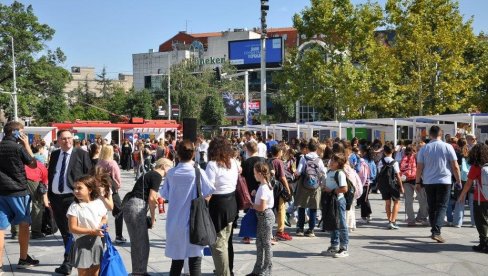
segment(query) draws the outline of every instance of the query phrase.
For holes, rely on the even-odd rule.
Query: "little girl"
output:
[[[103,247],[101,239],[104,235],[101,226],[107,222],[107,210],[106,206],[100,197],[100,187],[96,177],[92,176],[84,176],[75,182],[74,188],[75,202],[72,203],[67,212],[69,230],[73,235],[75,240],[70,251],[70,257],[71,265],[78,269],[78,275],[83,276],[94,275],[98,275],[103,251]]]
[[[253,207],[256,211],[258,221],[257,226],[257,235],[256,239],[257,255],[256,262],[253,271],[247,276],[262,275],[271,275],[272,263],[272,251],[271,246],[272,232],[272,228],[275,221],[275,216],[272,210],[274,203],[273,189],[269,183],[270,179],[270,171],[268,165],[263,162],[257,162],[254,167],[254,175],[256,179],[260,184],[260,185],[255,195],[255,200]]]
[[[325,192],[335,194],[337,197],[337,202],[339,221],[339,226],[337,230],[331,231],[331,245],[324,254],[331,255],[335,258],[348,257],[348,227],[346,221],[346,201],[343,194],[347,191],[346,175],[343,170],[347,160],[344,154],[334,154],[330,160],[329,165],[329,169],[326,180],[326,185],[324,188]]]

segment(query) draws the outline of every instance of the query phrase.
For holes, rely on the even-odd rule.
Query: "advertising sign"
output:
[[[250,40],[244,40],[230,41],[228,46],[230,63],[240,69],[246,69],[259,68],[261,60],[261,39],[252,39]],[[278,67],[282,64],[284,52],[283,41],[281,37],[266,38],[266,67]]]
[[[239,119],[244,118],[245,114],[245,102],[244,95],[236,93],[228,92],[222,92],[225,110],[225,114],[228,119]],[[250,100],[249,105],[249,117],[248,119],[260,114],[260,100]]]

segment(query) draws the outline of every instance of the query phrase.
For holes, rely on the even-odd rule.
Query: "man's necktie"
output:
[[[62,193],[64,192],[64,182],[65,177],[66,163],[68,153],[67,152],[63,152],[63,156],[61,170],[59,175],[58,188],[59,192]]]

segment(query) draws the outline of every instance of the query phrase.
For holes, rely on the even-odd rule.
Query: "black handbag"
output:
[[[198,164],[195,164],[195,171],[196,183],[197,197],[191,201],[190,218],[190,243],[193,244],[203,246],[207,246],[215,244],[217,237],[215,228],[209,213],[208,203],[202,195],[201,188],[201,178],[200,169],[198,168]]]

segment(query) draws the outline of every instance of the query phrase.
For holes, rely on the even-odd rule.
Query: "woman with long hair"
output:
[[[123,217],[131,240],[136,242],[131,242],[131,249],[132,275],[147,275],[147,267],[150,249],[148,229],[152,229],[155,221],[155,212],[158,202],[158,192],[161,184],[169,169],[173,168],[173,162],[165,158],[161,158],[156,161],[154,170],[149,172],[137,180],[131,192],[128,193],[124,199],[123,212]],[[147,213],[149,208],[150,214],[150,222],[148,223]]]
[[[223,276],[229,276],[233,274],[230,268],[230,260],[233,260],[233,252],[229,252],[228,245],[232,229],[232,225],[238,211],[235,193],[238,175],[238,164],[233,158],[234,152],[230,143],[224,136],[217,136],[210,142],[208,150],[208,163],[206,169],[206,173],[210,182],[214,185],[215,190],[209,202],[209,209],[211,217],[217,233],[217,240],[215,244],[211,246],[212,255],[216,271],[216,275]]]
[[[97,162],[97,167],[103,168],[110,176],[112,179],[112,196],[114,204],[114,208],[112,211],[113,216],[115,217],[116,243],[123,243],[127,240],[122,236],[123,228],[123,217],[119,214],[121,210],[121,200],[118,192],[121,187],[121,175],[119,167],[117,163],[113,158],[113,146],[109,145],[104,145],[101,149],[98,164]]]
[[[468,161],[471,166],[468,175],[468,179],[459,197],[458,201],[464,203],[466,195],[473,184],[474,186],[474,198],[475,202],[473,208],[475,223],[479,236],[480,241],[479,245],[473,246],[472,249],[477,252],[481,252],[488,253],[488,199],[482,191],[482,187],[488,184],[488,183],[482,183],[482,169],[484,165],[488,163],[488,146],[481,144],[475,144],[469,153]]]

